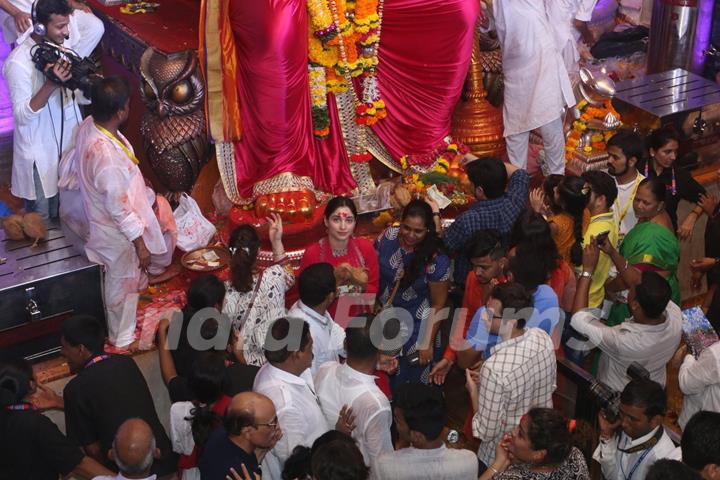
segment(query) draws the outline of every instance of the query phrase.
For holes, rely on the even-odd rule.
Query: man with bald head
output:
[[[117,464],[120,474],[115,477],[95,477],[95,480],[122,480],[126,479],[155,480],[157,475],[150,475],[153,460],[160,457],[160,451],[156,446],[156,442],[152,429],[144,420],[137,418],[126,420],[118,429],[111,448],[107,456]]]
[[[282,436],[273,402],[267,396],[254,392],[243,392],[233,397],[224,418],[223,425],[211,434],[206,444],[199,462],[202,480],[224,480],[232,468],[241,473],[243,463],[249,472],[261,475],[260,465],[267,451],[271,449]]]

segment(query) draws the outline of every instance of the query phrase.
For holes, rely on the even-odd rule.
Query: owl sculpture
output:
[[[165,55],[149,47],[142,55],[140,67],[142,82],[140,89],[142,99],[148,110],[141,120],[141,132],[144,137],[148,161],[160,182],[169,190],[171,199],[181,193],[190,191],[208,157],[208,143],[204,110],[205,86],[201,77],[195,52],[191,50]]]

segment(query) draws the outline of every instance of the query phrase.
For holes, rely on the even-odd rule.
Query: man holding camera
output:
[[[104,33],[104,26],[101,20],[94,15],[89,7],[82,0],[67,0],[68,4],[73,10],[69,18],[69,38],[65,46],[74,50],[81,57],[85,57],[91,54],[100,41]],[[34,2],[30,0],[0,0],[0,23],[2,27],[5,40],[8,44],[20,44],[24,42],[33,27],[32,11]]]
[[[46,74],[51,70],[56,80],[52,80],[37,69],[32,60],[32,47],[46,40],[61,46],[69,37],[69,19],[72,9],[65,0],[37,0],[35,7],[36,29],[28,39],[11,52],[5,64],[3,72],[7,81],[12,104],[14,125],[11,191],[15,196],[24,199],[26,212],[37,211],[45,220],[58,218],[58,164],[63,153],[72,147],[75,131],[82,118],[73,93],[61,86],[72,77],[70,63],[62,60],[46,66]]]
[[[607,419],[607,412],[600,412],[599,417],[600,442],[592,457],[600,464],[604,478],[608,480],[625,480],[632,479],[639,480],[645,478],[648,469],[659,459],[666,458],[676,448],[662,426],[662,420],[665,413],[667,398],[662,386],[656,382],[644,379],[636,379],[627,384],[620,396],[619,415],[618,419]]]

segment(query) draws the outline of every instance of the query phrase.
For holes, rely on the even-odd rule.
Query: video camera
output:
[[[44,73],[47,78],[56,83],[60,84],[64,87],[73,90],[77,89],[81,90],[86,97],[90,98],[90,91],[94,83],[102,77],[98,73],[98,69],[95,63],[87,58],[81,58],[77,53],[70,49],[58,45],[52,42],[46,40],[37,44],[31,48],[31,54],[32,60],[38,70]],[[71,78],[65,82],[61,82],[59,78],[53,72],[52,68],[47,69],[47,65],[56,63],[61,60],[69,61],[71,68]]]
[[[581,380],[587,384],[590,394],[598,403],[605,413],[605,417],[612,422],[618,419],[620,414],[619,406],[621,392],[615,391],[575,364],[564,359],[558,359],[558,364],[573,374],[575,378]],[[650,372],[637,362],[633,362],[627,369],[627,375],[633,380],[637,380],[641,379],[646,380],[650,379]]]
[[[589,387],[590,393],[597,401],[605,413],[605,417],[612,422],[618,419],[620,414],[619,405],[620,407],[620,397],[621,393],[613,390],[603,383],[594,378]],[[644,367],[636,362],[633,362],[628,368],[626,372],[632,380],[637,380],[641,379],[646,380],[650,380],[650,374]]]

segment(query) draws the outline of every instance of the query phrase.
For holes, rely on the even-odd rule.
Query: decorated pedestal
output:
[[[567,134],[566,147],[566,168],[571,174],[579,175],[590,170],[606,170],[608,157],[606,151],[607,142],[622,125],[619,114],[613,106],[611,99],[615,92],[615,84],[603,70],[594,75],[588,69],[582,69],[580,73],[581,82],[577,85],[576,95],[581,98],[574,110],[574,119]]]

